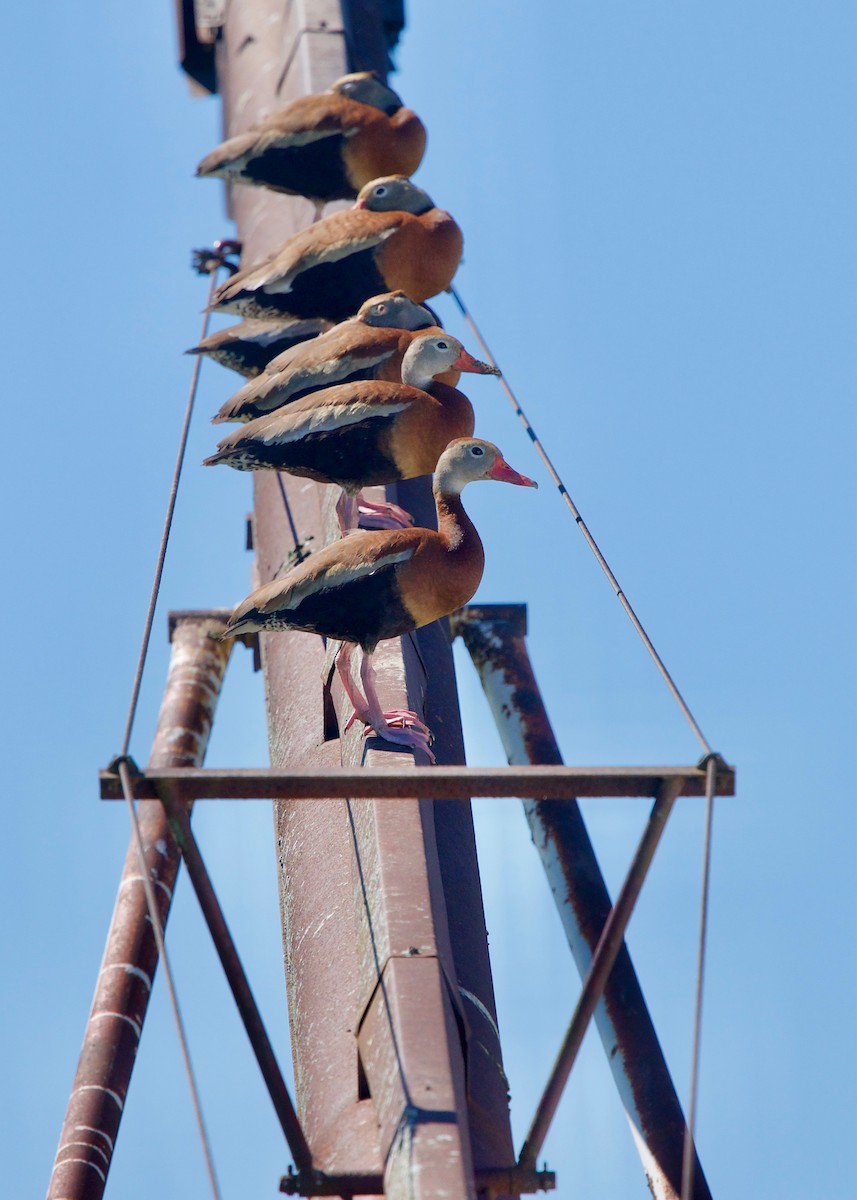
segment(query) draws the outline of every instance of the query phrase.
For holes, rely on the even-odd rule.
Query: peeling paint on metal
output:
[[[126,1022],[131,1026],[135,1033],[138,1040],[141,1033],[141,1027],[139,1023],[129,1016],[123,1013],[107,1011],[101,1011],[92,1014],[91,1019],[93,1021],[109,1018]]]
[[[658,1200],[677,1200],[680,1188],[684,1119],[627,951],[622,951],[594,1016],[653,1196]],[[561,764],[561,756],[529,662],[524,636],[526,620],[510,606],[474,606],[455,615],[454,628],[461,635],[476,666],[510,764]],[[523,801],[532,837],[539,853],[581,978],[585,976],[611,902],[576,804],[559,809],[556,801],[535,800]],[[694,1200],[711,1200],[707,1185],[697,1162]],[[555,825],[555,817],[562,811],[569,826]],[[646,1047],[642,1062],[640,1046]]]

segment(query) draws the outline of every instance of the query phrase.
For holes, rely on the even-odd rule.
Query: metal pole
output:
[[[282,802],[275,809],[287,982],[298,1110],[318,1169],[333,1174],[383,1175],[388,1196],[473,1195],[473,1167],[512,1168],[514,1161],[500,1048],[492,1025],[494,1005],[470,815],[462,806],[411,802],[382,814],[370,799],[349,810],[345,803]],[[357,7],[332,0],[242,0],[228,6],[218,62],[227,134],[233,134],[301,93],[321,90],[346,70],[374,68],[385,74],[388,52],[369,27],[383,6],[363,0]],[[321,641],[304,634],[279,633],[261,636],[272,765],[276,767],[360,765],[364,749],[358,728],[341,747],[337,719],[344,725],[341,696],[332,701],[326,686],[330,670]],[[425,708],[441,761],[460,761],[462,749],[447,630],[441,625],[378,653],[380,695],[392,707]],[[332,490],[292,479],[261,472],[254,477],[253,536],[259,582],[272,578],[294,545],[290,525],[315,547],[325,542]],[[313,217],[310,204],[257,189],[234,187],[228,196],[247,264],[262,257]],[[420,521],[431,500],[424,485],[392,492]],[[408,1104],[424,1085],[435,1087],[433,1103]],[[390,761],[388,753],[369,749],[367,761]],[[422,897],[422,908],[408,901],[412,889]],[[442,1101],[442,1117],[426,1118]],[[408,1088],[400,1087],[405,1063]],[[428,1030],[436,1041],[425,1049]]]
[[[81,1052],[47,1194],[48,1200],[99,1200],[103,1195],[158,960],[157,950],[149,921],[136,845],[132,839],[125,862]],[[194,614],[185,620],[179,613],[174,625],[170,665],[149,765],[156,768],[200,766],[203,761],[215,708],[232,645],[214,640],[210,635],[222,631],[225,620]],[[141,801],[138,813],[146,851],[146,861],[159,898],[161,923],[167,920],[181,858],[159,801]]]
[[[623,944],[594,1015],[597,1027],[655,1200],[678,1200],[681,1193],[682,1152],[687,1125],[629,954]],[[490,705],[510,764],[562,764],[562,757],[536,682],[526,645],[526,608],[522,605],[469,606],[454,618],[453,631],[462,637],[472,657]],[[611,901],[578,805],[570,800],[525,800],[524,807],[534,843],[540,855],[575,962],[584,979],[611,908]],[[710,1200],[710,1192],[695,1151],[693,1200]]]

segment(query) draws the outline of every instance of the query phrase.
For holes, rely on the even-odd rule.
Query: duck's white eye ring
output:
[[[438,341],[436,344],[436,348],[440,350],[445,350],[449,348],[449,344],[445,341]]]
[[[471,454],[475,456],[480,456],[484,455],[484,449],[479,446],[471,446]]]
[[[374,194],[377,196],[381,196],[386,195],[387,191],[387,187],[384,185],[378,185],[374,190]]]

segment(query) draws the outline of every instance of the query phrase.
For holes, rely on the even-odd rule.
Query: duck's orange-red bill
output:
[[[537,488],[538,483],[514,470],[502,457],[498,455],[488,473],[488,478],[521,486]]]
[[[461,352],[456,360],[452,365],[454,369],[465,372],[499,375],[500,373],[497,368],[474,358],[469,352],[462,348]]]

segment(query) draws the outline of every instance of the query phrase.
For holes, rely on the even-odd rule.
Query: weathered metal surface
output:
[[[79,1061],[47,1195],[49,1200],[98,1200],[103,1194],[159,956],[149,921],[136,844],[133,838],[128,850]],[[170,666],[150,761],[152,768],[197,766],[202,762],[231,645],[210,637],[224,628],[223,622],[209,617],[182,619],[180,613],[174,625]],[[143,801],[138,808],[148,867],[158,896],[162,926],[167,920],[180,859],[161,804]]]
[[[378,984],[362,1018],[359,1034],[360,1058],[378,1116],[382,1155],[385,1163],[385,1194],[389,1196],[475,1197],[474,1169],[470,1153],[463,1052],[449,987],[435,948],[422,944],[401,955],[391,954],[378,963]]]
[[[298,1170],[306,1171],[312,1168],[311,1153],[298,1119],[260,1013],[191,828],[187,803],[165,796],[164,803],[173,836],[179,847],[197,897],[273,1105]]]
[[[353,851],[359,985],[358,1040],[361,1069],[377,1115],[386,1196],[475,1198],[465,1075],[465,1056],[453,960],[437,855],[432,802],[404,799],[393,807],[368,798],[348,802]],[[408,682],[409,671],[421,675],[418,661],[403,659],[393,644],[382,648],[378,682],[383,702],[391,707],[411,706],[422,681]],[[343,760],[367,762],[363,774],[380,774],[371,768],[380,760],[394,760],[405,777],[413,767],[411,755],[365,745],[358,728],[343,740]],[[350,707],[337,682],[333,695],[342,727]],[[511,1139],[502,1163],[514,1160]]]
[[[376,1115],[361,1083],[355,1033],[378,982],[359,949],[360,904],[355,907],[354,844],[344,805],[282,802],[276,816],[284,943],[298,1106],[318,1168],[328,1171],[385,1171],[392,1194],[432,1195],[431,1163],[449,1142],[448,1135],[432,1152],[421,1128],[412,1142],[399,1142],[384,1164],[379,1156]],[[465,1076],[460,1037],[449,1043],[450,1009],[467,994],[472,1013],[460,1018],[480,1044],[490,1045],[490,1070],[481,1063],[468,1075],[469,1093],[454,1080],[450,1085],[463,1106],[454,1149],[460,1172],[473,1152],[475,1163],[501,1169],[515,1164],[498,1038],[471,816],[463,804],[446,804],[427,821],[424,805],[406,801],[415,856],[433,854],[432,885],[419,899],[433,914],[433,936],[443,929],[444,969],[433,959],[438,974],[436,1027],[446,1044],[436,1054],[451,1056],[450,1081]],[[346,61],[341,8],[331,0],[282,6],[268,0],[250,0],[228,8],[220,65],[226,132],[232,134],[304,91],[320,91],[347,68],[372,67],[384,74],[387,42],[379,34],[379,5],[362,4],[346,14],[350,53],[360,61]],[[302,634],[262,636],[272,764],[282,769],[333,764],[337,756],[337,726],[334,707],[322,689],[330,674],[320,640]],[[378,653],[380,696],[396,695],[395,706],[422,709],[436,734],[438,760],[451,763],[464,761],[448,630],[440,624]],[[325,541],[324,515],[330,501],[323,487],[259,472],[253,482],[256,501],[253,535],[259,582],[271,578],[294,545],[290,526],[311,549]],[[228,198],[250,264],[313,218],[311,205],[257,188],[233,188]],[[387,877],[390,842],[382,828],[401,826],[403,812],[377,811],[365,824],[359,853],[367,857],[373,845],[386,845],[380,875]],[[424,479],[387,494],[419,517],[434,508]],[[376,924],[396,908],[399,899],[381,890],[370,919]],[[357,727],[346,740],[356,768],[365,749]],[[368,743],[366,763],[390,762],[392,756]],[[458,1196],[473,1188],[472,1174],[453,1189]],[[408,1167],[408,1146],[422,1165],[417,1173]],[[355,796],[354,788],[327,795]],[[403,1027],[415,1027],[403,1013]],[[437,842],[445,848],[438,863]]]
[[[676,1200],[680,1194],[682,1151],[686,1122],[626,946],[619,953],[594,1017],[655,1200]],[[453,621],[454,631],[463,637],[478,671],[510,763],[560,764],[562,760],[532,669],[525,642],[526,606],[484,606],[466,607]],[[587,975],[596,946],[611,909],[611,901],[577,803],[538,798],[523,803],[534,842],[541,856],[573,956],[583,978]],[[695,1166],[693,1200],[709,1200],[710,1193],[698,1159]],[[734,793],[734,773],[719,780]]]
[[[317,1168],[325,1173],[379,1175],[382,1170],[372,1101],[360,1094],[356,1037],[357,979],[349,833],[343,801],[318,806],[286,801],[275,806],[275,818],[286,977],[297,1108]],[[322,90],[346,71],[339,5],[333,0],[246,0],[228,6],[218,60],[225,137],[241,132],[264,115],[307,92]],[[338,742],[330,740],[323,682],[324,650],[321,638],[285,632],[258,638],[264,670],[271,764],[280,769],[339,764]],[[293,528],[310,551],[323,544],[325,489],[303,480],[261,472],[254,474],[253,546],[256,553],[254,584],[274,578],[294,548]],[[313,206],[307,201],[252,187],[227,188],[227,204],[244,247],[243,265],[260,260],[313,218]]]
[[[470,768],[462,766],[400,766],[393,761],[393,752],[383,751],[380,762],[370,770],[346,767],[274,769],[201,769],[191,770],[147,769],[134,778],[135,797],[156,800],[163,789],[172,789],[184,799],[265,799],[372,798],[376,799],[427,798],[453,801],[476,797],[533,797],[566,800],[576,797],[656,797],[664,779],[678,778],[682,796],[704,797],[705,773],[694,766],[614,767],[513,766],[501,768]],[[118,775],[108,770],[100,773],[101,799],[122,799]],[[717,796],[734,796],[735,774],[730,767],[718,775]]]
[[[446,1153],[449,1137],[431,1153],[421,1129],[381,1163],[374,1106],[366,1094],[357,1059],[357,1025],[376,988],[377,976],[369,977],[359,931],[362,921],[354,865],[353,831],[345,805],[337,800],[321,806],[286,800],[278,805],[276,816],[288,992],[298,1107],[317,1167],[330,1173],[387,1173],[388,1195],[430,1196],[438,1148]],[[386,48],[361,19],[358,40],[351,22],[352,50],[359,40],[360,64],[346,62],[339,5],[333,2],[246,0],[228,7],[219,67],[227,135],[239,132],[264,113],[305,92],[321,90],[351,66],[386,68]],[[321,641],[303,634],[262,635],[272,764],[283,770],[339,762],[338,720],[321,682],[329,676]],[[445,985],[434,990],[439,1003],[437,1026],[449,1043],[436,1052],[464,1062],[457,1022],[448,1016],[461,987],[477,998],[488,1015],[494,1010],[475,854],[450,855],[439,865],[435,848],[432,889],[425,899],[438,925],[452,925],[453,943],[445,931]],[[438,626],[379,653],[379,692],[385,702],[424,708],[442,761],[461,762],[462,749],[447,630]],[[256,473],[254,535],[258,581],[270,580],[293,547],[291,525],[311,550],[325,541],[326,490],[304,481]],[[497,1169],[514,1163],[499,1045],[491,1047],[498,1068],[490,1078],[474,1070],[470,1098],[457,1083],[452,1088],[465,1108],[455,1132],[459,1174],[470,1158],[469,1127],[479,1162]],[[310,204],[259,189],[235,187],[230,191],[230,211],[237,221],[246,264],[260,258],[313,217]],[[474,844],[469,812],[457,803],[436,816],[443,844]],[[431,502],[423,480],[391,496],[415,511]],[[429,844],[421,831],[432,827],[417,801],[407,802],[417,849]],[[391,840],[368,829],[359,851],[365,858],[374,842],[386,844],[379,873],[386,878]],[[377,828],[399,824],[403,813],[377,812]],[[467,1181],[461,1175],[451,1195],[471,1194],[473,1173]],[[417,1173],[407,1168],[409,1144],[423,1168]],[[363,752],[359,728],[350,735],[352,752]],[[391,761],[387,752],[369,748],[367,758]],[[428,678],[418,670],[420,657],[432,663]],[[384,895],[382,910],[391,912],[396,897]],[[373,898],[372,921],[381,920]],[[447,1163],[437,1169],[448,1182]]]

